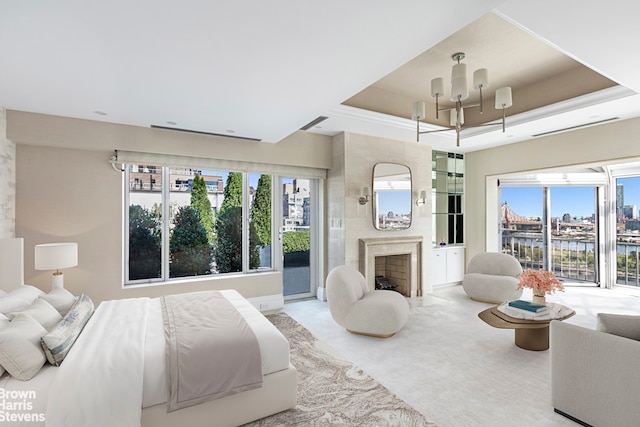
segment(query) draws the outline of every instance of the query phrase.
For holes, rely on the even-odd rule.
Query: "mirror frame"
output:
[[[413,196],[412,175],[410,167],[404,164],[389,162],[380,162],[373,165],[371,198],[372,202],[372,215],[373,225],[376,230],[385,231],[396,231],[405,230],[411,227],[413,214]],[[403,209],[408,209],[408,212],[397,212],[403,214],[409,214],[407,223],[405,215],[404,220],[397,222],[400,226],[394,226],[390,224],[384,227],[380,222],[378,209],[380,193],[376,187],[376,169],[384,168],[386,164],[387,171],[381,171],[385,174],[379,176],[401,176],[408,175],[408,180],[409,188],[403,188],[407,180],[405,176],[397,182],[397,191],[408,192],[409,196],[408,205],[403,205]],[[394,188],[393,184],[388,187]],[[387,179],[386,182],[392,182]],[[402,171],[398,170],[403,167]],[[395,172],[393,169],[397,169]]]

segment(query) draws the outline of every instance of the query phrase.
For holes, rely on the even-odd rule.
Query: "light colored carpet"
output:
[[[549,372],[549,351],[536,352],[524,350],[514,346],[514,330],[492,328],[478,318],[477,313],[492,305],[470,300],[459,285],[436,290],[434,294],[411,300],[412,308],[407,325],[396,335],[387,339],[372,338],[348,333],[332,320],[326,303],[315,300],[287,303],[284,310],[321,340],[328,343],[341,354],[440,427],[503,426],[513,427],[578,426],[575,423],[555,413],[550,405]],[[566,292],[551,296],[547,300],[567,305],[578,313],[567,322],[595,328],[597,312],[640,313],[640,298],[615,291],[593,288],[568,288]],[[532,296],[524,293],[523,300]]]
[[[295,408],[246,425],[249,426],[332,426],[336,425],[355,426],[390,426],[407,427],[436,426],[427,421],[423,415],[398,398],[356,366],[340,357],[333,349],[315,338],[308,330],[284,313],[267,316],[289,340],[291,348],[291,361],[298,371],[298,404]]]

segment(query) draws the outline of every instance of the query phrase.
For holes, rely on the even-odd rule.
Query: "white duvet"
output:
[[[46,426],[140,426],[141,408],[165,403],[168,395],[168,387],[165,365],[165,340],[160,299],[137,298],[131,299],[108,301],[101,303],[55,375],[48,392]],[[264,375],[289,368],[289,345],[285,337],[254,307],[235,290],[220,291],[239,310],[258,338],[262,359]]]

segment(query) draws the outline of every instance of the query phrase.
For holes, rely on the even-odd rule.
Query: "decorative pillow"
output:
[[[23,285],[13,290],[4,296],[0,297],[0,313],[5,314],[12,312],[20,311],[28,307],[36,299],[41,295],[45,293],[39,289],[30,285]]]
[[[4,327],[10,323],[10,321],[8,317],[3,314],[0,313],[0,329],[4,328]],[[0,364],[0,376],[2,376],[4,374],[5,370]]]
[[[49,303],[45,299],[38,298],[27,308],[19,312],[22,313],[27,314],[37,321],[48,331],[52,329],[62,318],[61,314]],[[17,313],[9,313],[9,319],[14,318]]]
[[[597,330],[603,332],[624,337],[627,338],[640,341],[640,315],[625,315],[619,314],[597,313]]]
[[[87,295],[83,294],[78,297],[76,302],[59,323],[47,334],[42,337],[41,344],[47,359],[50,363],[59,366],[62,362],[72,347],[87,322],[93,313],[94,307],[92,300]]]
[[[40,345],[40,338],[48,332],[33,318],[26,314],[18,313],[11,322],[0,330],[0,365],[6,369],[8,373],[17,379],[26,381],[32,378],[37,374],[44,364],[46,360],[44,353]]]
[[[40,297],[49,303],[63,316],[65,316],[69,310],[74,304],[76,301],[76,297],[72,293],[61,287],[57,287],[48,293],[40,295]]]

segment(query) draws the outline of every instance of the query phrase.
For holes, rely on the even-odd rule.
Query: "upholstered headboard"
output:
[[[23,238],[2,238],[0,241],[0,289],[8,292],[24,284],[24,242]]]

